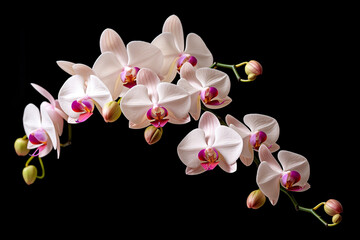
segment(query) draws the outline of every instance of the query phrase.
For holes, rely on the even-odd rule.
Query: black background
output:
[[[355,50],[352,46],[351,6],[337,3],[316,6],[304,3],[263,5],[259,3],[209,4],[196,7],[184,2],[178,2],[173,5],[124,3],[117,6],[105,5],[92,6],[91,10],[70,6],[43,6],[44,10],[28,11],[25,15],[14,14],[12,25],[6,29],[4,51],[9,53],[3,72],[10,75],[2,80],[5,85],[3,96],[4,115],[7,123],[2,133],[6,157],[3,161],[2,207],[7,225],[18,227],[12,234],[26,233],[35,236],[66,234],[107,234],[115,236],[159,236],[172,238],[179,236],[218,236],[223,238],[252,236],[307,236],[311,234],[329,236],[349,233],[357,184],[352,178],[356,174],[357,122],[357,98],[353,84],[357,82],[356,69],[350,66]],[[219,168],[196,176],[185,176],[185,167],[177,156],[176,147],[188,132],[197,127],[198,122],[192,121],[185,125],[166,125],[161,141],[149,147],[143,137],[143,130],[131,130],[124,116],[112,124],[106,124],[98,113],[82,124],[73,126],[73,144],[61,150],[61,158],[56,160],[55,150],[43,158],[47,176],[28,187],[24,182],[21,173],[27,158],[17,156],[13,150],[13,140],[24,135],[22,123],[23,108],[30,102],[38,106],[45,100],[29,85],[36,82],[56,97],[61,86],[69,76],[56,65],[56,60],[65,60],[91,66],[100,54],[99,39],[103,29],[111,28],[117,31],[125,43],[135,40],[152,41],[161,31],[163,23],[170,14],[176,14],[182,21],[185,36],[192,31],[200,35],[212,53],[215,61],[232,64],[253,59],[262,63],[264,73],[253,83],[237,83],[232,72],[226,70],[232,81],[230,97],[234,100],[229,106],[217,111],[222,118],[228,113],[241,120],[246,113],[266,114],[277,119],[281,130],[278,142],[282,149],[299,153],[308,159],[311,169],[310,180],[311,190],[294,194],[301,206],[310,207],[334,197],[344,205],[343,222],[335,228],[326,228],[310,214],[295,211],[289,199],[281,193],[278,204],[274,207],[268,202],[259,210],[249,210],[246,206],[246,197],[255,188],[256,165],[246,167],[239,162],[237,172],[228,175]],[[328,221],[332,221],[320,208],[318,212]]]

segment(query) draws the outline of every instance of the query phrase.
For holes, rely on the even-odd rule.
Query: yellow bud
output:
[[[35,166],[33,165],[29,165],[23,169],[22,173],[24,180],[28,186],[34,183],[36,179],[37,175],[37,170]]]
[[[262,193],[260,189],[256,190],[255,190],[250,193],[247,199],[247,207],[253,209],[257,209],[263,206],[266,200],[266,198],[264,194]]]
[[[335,214],[332,218],[332,222],[335,224],[337,224],[341,222],[342,220],[342,216],[339,214]]]
[[[18,156],[24,156],[28,154],[30,150],[28,149],[27,148],[28,140],[27,138],[23,139],[25,138],[20,138],[16,139],[16,140],[14,144],[14,148]]]
[[[105,104],[102,110],[102,114],[105,122],[114,122],[120,117],[121,113],[120,105],[115,101],[112,101]]]
[[[161,139],[163,131],[164,130],[160,127],[161,128],[156,128],[155,126],[151,125],[145,129],[144,133],[144,137],[146,141],[149,145],[151,145],[157,142]]]

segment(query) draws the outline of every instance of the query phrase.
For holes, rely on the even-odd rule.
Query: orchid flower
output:
[[[58,138],[54,124],[51,118],[46,109],[46,105],[42,104],[39,110],[35,105],[30,103],[25,108],[23,118],[23,123],[25,132],[29,140],[27,147],[28,149],[32,149],[36,148],[35,152],[31,155],[42,157],[46,156],[54,147],[55,151],[58,147]],[[58,153],[58,159],[59,157],[59,151]]]
[[[249,166],[253,162],[254,156],[254,150],[257,151],[260,147],[263,143],[272,153],[280,149],[280,146],[276,142],[278,139],[280,131],[279,126],[277,122],[274,118],[264,115],[258,114],[248,114],[244,116],[244,122],[248,127],[232,116],[228,114],[225,119],[228,126],[233,129],[242,137],[244,144],[243,150],[240,156],[240,158],[244,165]]]
[[[44,108],[47,112],[51,119],[54,125],[56,131],[57,143],[57,147],[56,145],[58,157],[59,159],[60,151],[60,141],[59,137],[62,135],[63,131],[63,124],[64,126],[63,119],[67,120],[68,116],[64,113],[59,104],[58,100],[55,100],[51,94],[45,89],[37,84],[31,83],[32,87],[36,90],[48,100],[50,102],[45,102],[45,101],[41,103],[40,108]]]
[[[161,82],[156,73],[149,69],[143,68],[138,73],[137,80],[138,84],[129,90],[123,97],[120,104],[123,113],[129,121],[129,127],[137,129],[143,128],[148,126],[151,124],[156,127],[163,127],[168,122],[176,124],[183,124],[190,121],[190,117],[188,113],[190,106],[190,99],[188,93],[182,88],[173,84],[165,82]]]
[[[228,97],[231,85],[229,77],[226,73],[215,69],[205,68],[196,69],[189,63],[185,63],[180,71],[181,78],[177,84],[187,90],[191,98],[191,106],[189,111],[191,115],[195,120],[199,119],[201,110],[200,99],[206,107],[212,109],[216,109],[224,107],[228,105],[232,101],[230,97]]]
[[[202,39],[197,34],[193,33],[188,34],[186,40],[186,49],[184,46],[184,37],[183,28],[180,20],[176,15],[172,15],[167,18],[163,26],[162,33],[153,40],[152,44],[158,47],[162,52],[164,56],[164,61],[162,70],[160,75],[166,76],[172,81],[176,75],[176,69],[178,73],[185,62],[189,62],[190,63],[198,68],[205,67],[210,67],[213,63],[213,57],[211,53]]]
[[[310,188],[310,186],[307,182],[309,178],[310,174],[310,167],[308,162],[306,158],[298,154],[292,152],[281,150],[278,154],[278,159],[281,163],[281,167],[272,155],[270,151],[266,145],[261,145],[259,151],[259,157],[261,162],[258,168],[257,173],[256,181],[260,189],[269,199],[272,205],[275,205],[278,201],[280,189],[280,185],[288,191],[294,191],[301,192],[306,190]]]
[[[102,112],[101,109],[104,105],[112,100],[112,96],[108,89],[102,81],[97,77],[92,75],[92,70],[88,67],[84,65],[80,64],[76,64],[72,66],[75,74],[66,81],[61,88],[58,95],[59,103],[64,112],[68,115],[68,123],[78,123],[83,122],[89,118],[93,113],[96,104],[100,112]]]
[[[103,81],[110,91],[114,100],[120,96],[121,98],[128,89],[136,85],[137,74],[141,68],[151,68],[156,74],[160,74],[161,69],[163,62],[163,56],[161,51],[155,46],[149,43],[141,41],[132,41],[125,46],[120,36],[112,29],[107,29],[103,31],[100,40],[100,48],[102,53],[94,64],[93,69],[97,76]]]
[[[204,112],[199,121],[199,128],[193,130],[185,136],[178,146],[177,150],[180,160],[187,166],[186,170],[186,174],[193,175],[202,173],[208,170],[213,170],[218,165],[225,171],[231,173],[237,171],[237,166],[236,162],[242,150],[243,144],[242,138],[232,129],[228,127],[220,125],[218,118],[212,112]]]

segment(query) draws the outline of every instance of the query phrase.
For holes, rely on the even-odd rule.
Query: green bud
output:
[[[16,139],[16,140],[14,144],[14,147],[15,151],[18,156],[26,156],[29,152],[31,150],[27,149],[28,139],[26,138],[20,138]]]
[[[30,185],[34,183],[37,177],[37,170],[35,166],[34,165],[30,165],[26,167],[25,167],[22,172],[23,178],[27,185]]]

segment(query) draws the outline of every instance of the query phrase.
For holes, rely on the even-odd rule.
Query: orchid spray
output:
[[[16,140],[14,145],[17,155],[24,156],[30,155],[23,170],[23,178],[28,185],[45,177],[45,170],[42,160],[53,149],[57,151],[57,157],[60,158],[60,149],[70,145],[72,138],[72,125],[83,124],[98,110],[105,122],[115,122],[122,114],[129,122],[128,127],[134,129],[144,129],[144,138],[149,145],[159,142],[168,124],[185,124],[191,121],[198,121],[198,127],[187,133],[177,147],[178,158],[186,166],[185,173],[189,175],[206,174],[207,171],[218,171],[219,167],[228,174],[237,171],[237,159],[247,167],[254,163],[257,167],[256,182],[259,189],[253,191],[247,199],[247,208],[258,209],[263,206],[267,198],[272,205],[277,204],[281,192],[290,199],[297,211],[301,211],[314,215],[324,226],[335,226],[340,223],[343,209],[339,201],[332,199],[318,204],[313,208],[306,208],[299,205],[292,192],[302,192],[309,189],[310,163],[303,155],[289,151],[281,150],[277,142],[280,132],[278,120],[262,114],[246,114],[242,122],[229,114],[223,119],[216,114],[216,110],[228,106],[232,101],[229,95],[231,86],[230,77],[220,69],[230,69],[234,74],[237,82],[252,82],[264,72],[260,63],[254,60],[233,64],[214,62],[212,54],[201,37],[194,33],[189,33],[185,39],[181,21],[175,14],[166,19],[161,32],[151,43],[140,41],[131,41],[126,46],[118,33],[111,29],[105,29],[100,37],[100,46],[101,54],[91,68],[83,64],[66,61],[57,61],[58,66],[70,75],[59,90],[57,101],[47,90],[36,84],[31,85],[49,101],[41,104],[40,109],[30,102],[25,108],[23,118],[25,136]],[[332,222],[328,223],[316,211],[322,204],[326,213],[332,217]],[[66,143],[60,143],[60,137],[63,132],[64,120],[68,130],[68,139]],[[41,168],[41,175],[35,166],[29,164],[34,158],[38,158]],[[240,78],[239,70],[243,66],[247,79]],[[276,159],[272,154],[278,151]]]

